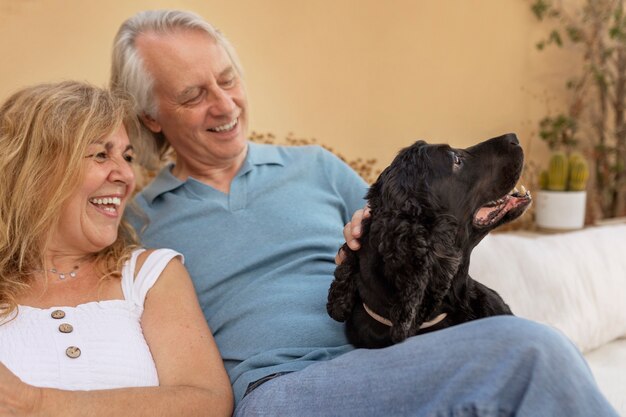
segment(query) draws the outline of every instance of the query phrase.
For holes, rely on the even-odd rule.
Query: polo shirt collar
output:
[[[280,148],[274,145],[262,144],[248,142],[248,152],[246,160],[255,165],[261,165],[276,164],[284,166],[285,162],[279,150]]]
[[[171,171],[174,165],[172,162],[164,166],[152,182],[147,185],[141,192],[149,205],[160,195],[173,190],[184,184],[184,182],[173,175]]]
[[[285,162],[283,157],[280,152],[278,147],[272,145],[260,144],[248,142],[248,148],[246,158],[239,171],[237,176],[242,175],[250,171],[253,166],[266,165],[277,165],[284,166]],[[149,205],[160,195],[171,191],[185,184],[188,180],[183,181],[174,176],[171,171],[174,165],[170,163],[162,169],[151,183],[141,192]]]

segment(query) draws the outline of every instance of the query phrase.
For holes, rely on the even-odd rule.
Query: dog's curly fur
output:
[[[468,274],[471,251],[490,230],[521,215],[531,202],[529,193],[508,194],[518,181],[523,165],[523,152],[514,134],[507,134],[465,149],[454,149],[446,145],[431,145],[421,140],[402,150],[371,187],[367,196],[372,215],[362,222],[361,250],[354,252],[344,245],[346,259],[337,269],[329,291],[327,309],[330,316],[339,321],[346,321],[346,332],[351,343],[358,347],[379,348],[399,342],[410,336],[439,329],[482,317],[513,313],[496,292],[473,280]],[[448,314],[444,320],[427,329],[420,329],[421,325],[442,313]],[[377,314],[386,318],[393,324],[389,326],[373,318],[365,309],[364,304]]]

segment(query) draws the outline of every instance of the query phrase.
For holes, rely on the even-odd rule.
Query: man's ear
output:
[[[162,130],[160,123],[151,116],[145,113],[140,116],[140,118],[142,122],[148,129],[154,133],[160,133]]]

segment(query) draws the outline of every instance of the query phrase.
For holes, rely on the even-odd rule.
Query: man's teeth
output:
[[[216,132],[221,132],[230,130],[237,124],[238,120],[238,117],[231,122],[227,124],[213,128],[208,129],[208,130]]]

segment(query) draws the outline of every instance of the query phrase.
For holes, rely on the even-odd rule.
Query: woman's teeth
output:
[[[227,124],[213,128],[210,128],[208,129],[209,131],[218,132],[228,131],[235,127],[238,121],[238,117],[231,122]]]
[[[120,206],[122,200],[118,197],[107,197],[105,198],[93,198],[89,200],[92,204],[97,205],[101,209],[108,212],[113,213],[117,213],[118,206]]]
[[[119,206],[121,203],[121,199],[118,197],[109,197],[105,198],[93,198],[89,200],[91,203],[101,205],[105,204]]]

